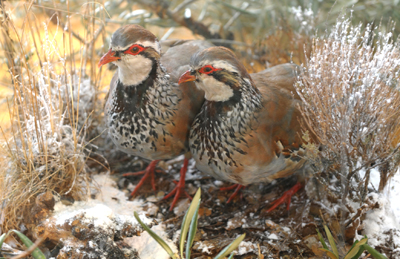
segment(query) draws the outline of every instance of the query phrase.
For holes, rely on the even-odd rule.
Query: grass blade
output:
[[[348,252],[344,258],[345,259],[351,259],[355,257],[358,253],[360,249],[368,240],[367,238],[364,238],[359,241],[355,241],[352,247]]]
[[[195,213],[191,221],[188,237],[186,245],[186,258],[189,259],[190,259],[191,249],[194,239],[195,236],[197,231],[198,215],[200,204],[201,199],[200,199],[197,206]]]
[[[339,259],[339,257],[337,257],[334,253],[327,249],[323,248],[319,248],[319,250],[324,251],[326,253],[329,258],[334,259]]]
[[[180,238],[179,245],[180,250],[181,258],[184,258],[183,255],[184,242],[185,242],[189,228],[192,219],[197,207],[200,202],[201,194],[201,189],[199,188],[194,196],[190,206],[186,213],[182,222]]]
[[[353,244],[346,255],[355,247],[355,244],[356,246],[359,241],[357,240],[353,242]]]
[[[0,238],[0,252],[4,241],[6,237],[6,233],[5,233],[1,235]]]
[[[10,230],[13,232],[18,236],[27,248],[29,248],[34,245],[32,241],[22,233],[16,230]],[[43,254],[39,248],[35,248],[32,252],[31,255],[36,259],[46,259],[45,255]]]
[[[137,213],[138,212],[134,212],[134,216],[141,226],[149,233],[151,237],[157,241],[160,245],[168,254],[171,258],[176,259],[177,259],[172,250],[165,241],[161,238],[154,232],[145,224],[141,221]]]
[[[321,233],[319,232],[318,227],[316,230],[320,241],[324,249],[330,250],[329,249],[324,240]]]
[[[373,248],[367,244],[364,244],[363,247],[366,250],[376,259],[388,259],[387,257],[383,255]]]
[[[363,253],[365,249],[364,246],[361,246],[357,254],[350,259],[359,259]]]
[[[183,245],[185,241],[185,238],[182,233],[184,225],[186,225],[187,218],[188,214],[188,211],[186,211],[185,215],[182,221],[181,230],[180,238],[179,242],[180,252],[181,258],[183,258]]]
[[[336,258],[339,258],[339,254],[333,237],[329,229],[325,224],[324,227],[324,228],[329,242],[332,249],[332,252],[335,254]]]
[[[247,234],[243,234],[236,239],[229,245],[220,252],[214,259],[221,259],[228,255],[229,254],[238,247],[241,242],[242,242],[246,235]]]

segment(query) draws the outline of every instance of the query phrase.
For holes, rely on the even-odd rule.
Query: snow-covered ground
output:
[[[103,234],[117,231],[123,229],[126,224],[131,224],[133,228],[138,228],[138,224],[133,215],[134,211],[138,212],[141,218],[146,224],[151,225],[154,221],[144,215],[150,215],[157,219],[158,207],[152,203],[156,200],[161,199],[161,197],[150,197],[146,200],[140,200],[128,201],[126,193],[118,189],[114,179],[107,174],[93,176],[94,182],[98,185],[99,191],[94,199],[84,202],[76,202],[71,206],[63,205],[60,201],[56,204],[53,218],[49,219],[52,223],[59,227],[66,224],[71,224],[77,218],[84,222],[89,222],[99,229],[103,230]],[[385,191],[381,194],[373,193],[369,195],[369,199],[373,202],[379,204],[378,208],[368,211],[364,223],[364,234],[368,236],[370,245],[375,246],[387,244],[389,238],[393,244],[393,248],[400,247],[400,172],[398,172],[391,181]],[[123,241],[138,252],[141,259],[149,259],[154,258],[165,259],[169,258],[168,254],[150,237],[148,233],[143,233],[139,236],[125,237]],[[172,249],[176,252],[177,248],[172,240],[168,239],[165,225],[160,222],[151,229],[164,239]],[[245,254],[251,251],[256,251],[256,246],[248,242],[244,242],[239,249],[240,254]],[[371,185],[377,187],[379,184],[379,172],[375,170],[371,170]],[[72,249],[73,245],[69,245],[70,241],[64,240],[68,247],[64,249]],[[185,208],[188,206],[188,201],[181,201]],[[174,239],[178,238],[179,234],[175,234]]]
[[[363,221],[364,227],[363,234],[368,237],[368,244],[373,247],[380,246],[387,246],[388,243],[394,251],[400,255],[400,172],[398,171],[391,180],[382,194],[374,193],[369,194],[370,201],[378,204],[378,208],[375,208],[367,212],[365,220]],[[380,176],[379,171],[375,170],[371,170],[370,179],[370,185],[377,187],[379,186]]]
[[[389,199],[391,210],[393,211],[396,218],[398,225],[400,222],[400,169],[394,176],[389,183],[386,190],[385,189],[385,194]],[[378,176],[376,177],[379,177],[379,171],[374,174]]]
[[[118,189],[115,180],[105,174],[93,176],[93,180],[98,184],[99,192],[96,197],[85,202],[76,202],[71,206],[64,205],[60,202],[56,203],[55,210],[52,218],[48,219],[48,226],[55,225],[57,229],[62,229],[65,224],[72,225],[78,218],[81,225],[90,224],[98,231],[99,235],[110,235],[111,239],[116,231],[123,231],[123,228],[132,229],[139,229],[139,225],[134,216],[134,211],[136,211],[143,222],[148,225],[152,225],[153,221],[145,216],[145,214],[155,215],[157,211],[156,207],[153,203],[141,200],[128,201],[126,193]],[[168,259],[168,255],[147,233],[143,233],[139,236],[125,237],[123,241],[137,251],[141,259],[151,258]],[[152,230],[162,237],[176,253],[177,249],[173,242],[167,238],[164,225],[160,224],[152,227]],[[63,241],[64,245],[64,250],[73,249],[81,245],[73,243],[77,240],[69,236]],[[99,254],[92,255],[87,252],[88,258],[97,258]],[[89,248],[96,248],[96,244],[92,243]],[[86,247],[80,247],[82,254]],[[145,205],[146,211],[142,211]],[[126,228],[127,224],[131,226]],[[107,258],[106,254],[103,258]]]

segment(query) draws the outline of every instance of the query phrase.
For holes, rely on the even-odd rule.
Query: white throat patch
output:
[[[196,86],[205,92],[205,99],[211,101],[225,101],[230,100],[228,99],[234,95],[233,91],[231,87],[217,80],[213,77],[208,75],[202,74],[201,73],[199,82],[196,82]]]
[[[144,81],[148,77],[153,65],[151,60],[141,55],[131,56],[133,55],[124,55],[121,60],[112,62],[118,66],[118,71],[119,79],[123,85],[128,86],[137,85]]]

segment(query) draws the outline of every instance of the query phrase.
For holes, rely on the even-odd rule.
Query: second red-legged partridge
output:
[[[300,124],[301,115],[298,106],[301,102],[293,86],[296,76],[297,66],[290,64],[281,65],[250,75],[232,52],[224,47],[212,47],[194,54],[191,60],[191,69],[182,75],[179,82],[184,83],[194,81],[197,87],[205,92],[205,101],[191,128],[189,142],[190,150],[196,162],[196,167],[201,171],[209,174],[221,180],[228,181],[244,186],[254,183],[270,182],[275,179],[287,177],[293,174],[306,170],[305,160],[298,156],[301,152],[302,136],[302,130]],[[301,188],[302,184],[298,183],[281,197],[269,211],[285,201],[290,204],[291,196]]]
[[[189,129],[204,100],[204,93],[195,87],[193,82],[178,85],[179,75],[188,69],[191,55],[212,45],[204,41],[188,41],[169,44],[167,51],[161,56],[161,47],[156,37],[149,31],[138,25],[126,25],[114,32],[111,38],[110,49],[100,60],[99,66],[112,62],[118,68],[110,84],[109,96],[106,101],[105,112],[106,124],[111,138],[118,148],[127,153],[147,159],[153,160],[145,171],[145,175],[130,195],[133,196],[146,178],[151,178],[154,190],[154,171],[157,161],[163,159],[171,159],[188,151],[188,139]],[[181,177],[177,187],[170,194],[176,193],[175,198],[171,206],[172,209],[183,189],[188,161],[186,157],[181,172]]]

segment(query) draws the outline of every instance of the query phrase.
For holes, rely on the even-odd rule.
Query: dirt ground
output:
[[[210,176],[206,175],[195,169],[194,163],[191,159],[189,166],[189,172],[186,178],[186,188],[192,197],[198,188],[202,188],[202,196],[198,229],[193,248],[192,258],[209,258],[216,255],[223,248],[231,242],[240,234],[246,233],[245,243],[248,251],[241,251],[241,255],[234,258],[259,258],[260,253],[267,258],[322,258],[322,254],[316,257],[312,249],[320,246],[317,236],[316,227],[321,224],[321,220],[314,212],[318,214],[318,206],[309,200],[303,187],[293,198],[288,212],[283,204],[270,213],[265,212],[270,206],[270,202],[278,198],[287,190],[296,183],[296,177],[284,179],[268,184],[254,184],[245,188],[230,204],[226,203],[233,191],[220,191],[219,188],[230,186],[230,183],[219,181]],[[134,159],[120,152],[115,152],[110,162],[112,173],[120,189],[133,189],[131,183],[135,185],[140,181],[140,176],[122,177],[123,173],[143,170],[148,163],[139,159]],[[167,226],[167,232],[172,240],[180,228],[184,213],[189,204],[188,198],[182,197],[173,211],[168,210],[173,198],[154,202],[159,207],[157,218]],[[172,190],[175,184],[171,181],[178,179],[181,162],[177,162],[168,170],[168,173],[156,173],[156,192],[153,191],[149,181],[144,185],[136,198],[146,199],[151,196],[162,196]]]

